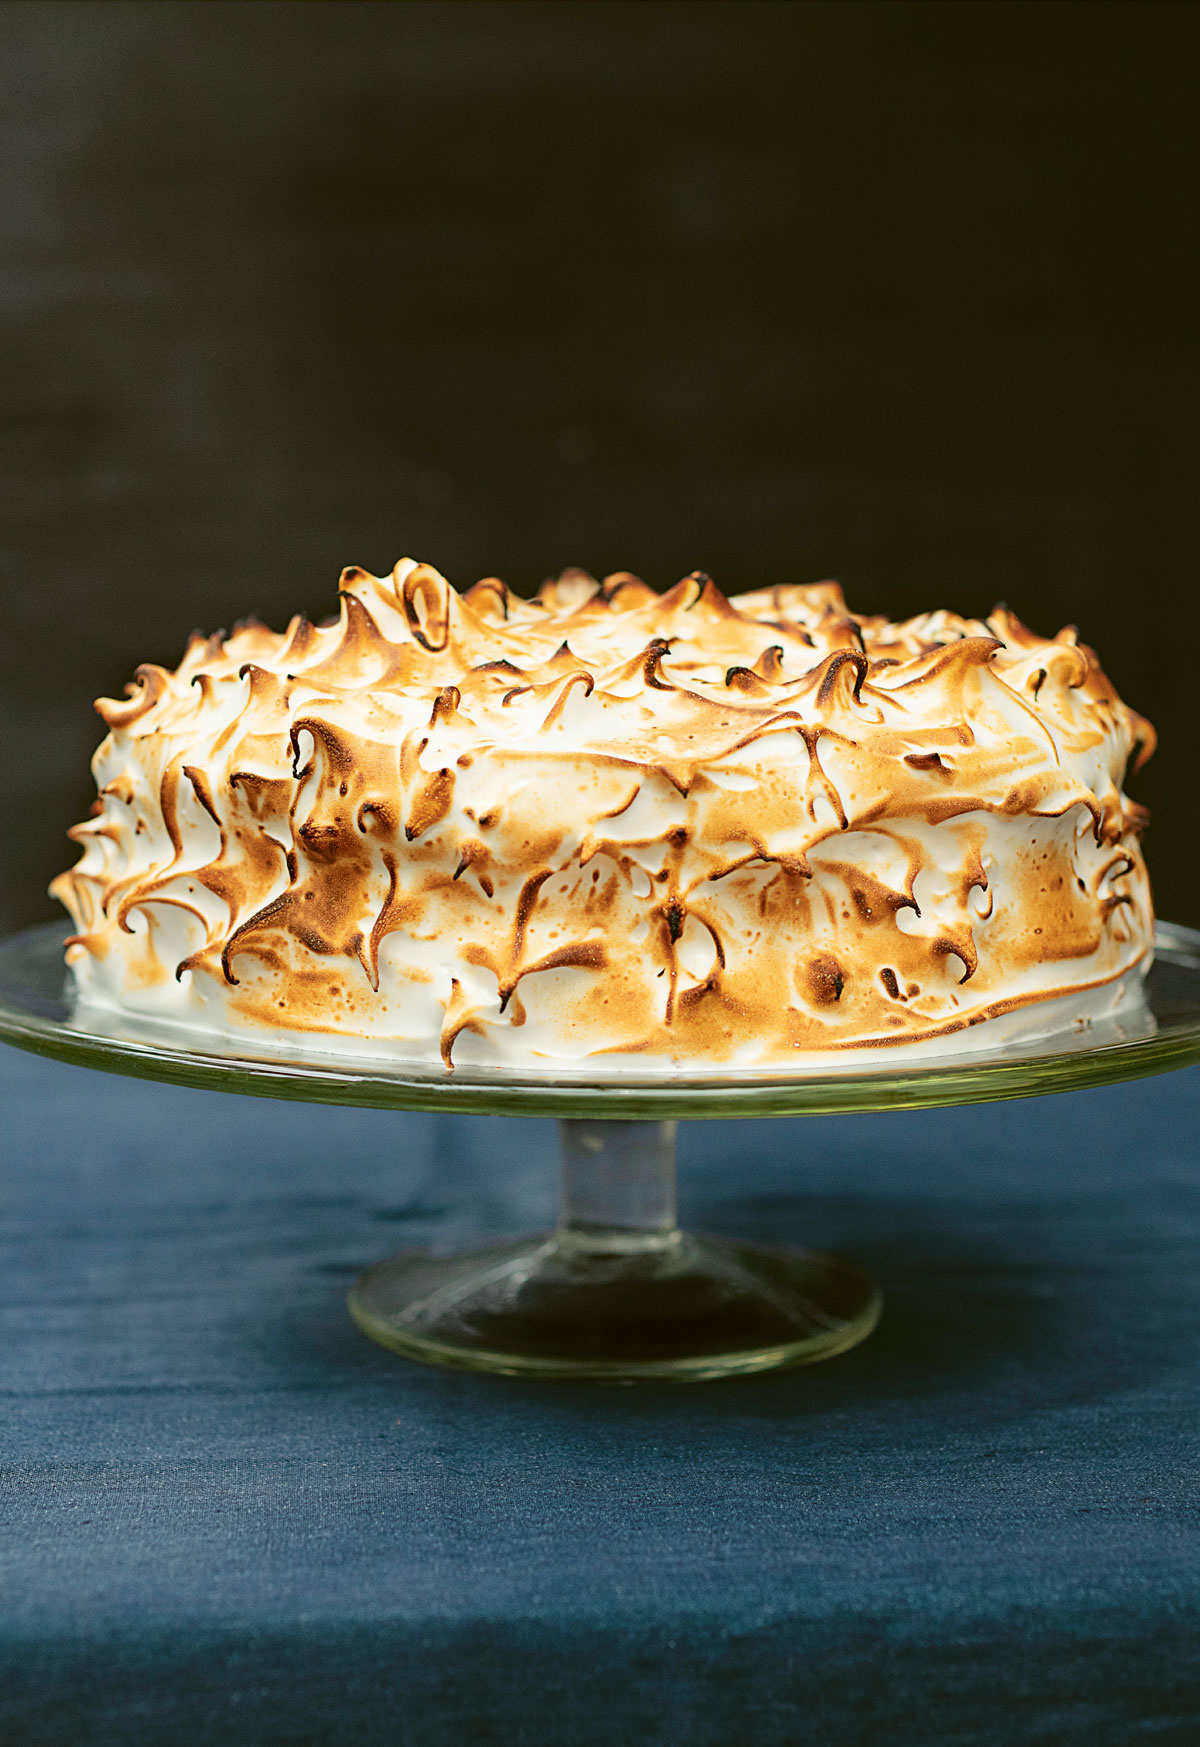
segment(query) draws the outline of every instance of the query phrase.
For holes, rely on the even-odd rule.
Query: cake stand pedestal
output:
[[[51,924],[0,940],[0,1040],[85,1066],[192,1086],[324,1103],[560,1118],[562,1140],[562,1187],[558,1228],[543,1236],[502,1240],[450,1255],[409,1249],[365,1271],[349,1293],[350,1314],[371,1338],[409,1357],[456,1368],[603,1381],[698,1380],[811,1362],[844,1350],[868,1335],[880,1314],[880,1291],[853,1263],[814,1252],[690,1234],[676,1224],[674,1151],[676,1119],[818,1114],[981,1102],[1083,1088],[1164,1072],[1200,1060],[1200,933],[1161,923],[1144,1007],[996,1049],[911,1057],[900,1050],[804,1073],[744,1071],[604,1078],[531,1069],[522,1075],[470,1068],[454,1070],[282,1046],[250,1052],[245,1041],[223,1040],[183,1027],[72,1008],[63,971],[63,925]]]
[[[371,1338],[410,1357],[461,1368],[614,1381],[710,1378],[823,1359],[854,1344],[870,1332],[880,1314],[880,1291],[854,1264],[813,1251],[763,1246],[681,1231],[676,1221],[675,1122],[561,1120],[561,1189],[558,1227],[547,1236],[497,1242],[445,1257],[406,1250],[366,1271],[351,1290],[348,1303],[355,1321]]]

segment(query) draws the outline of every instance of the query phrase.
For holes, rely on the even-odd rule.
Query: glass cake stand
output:
[[[681,1231],[676,1222],[674,1147],[676,1120],[905,1109],[1016,1098],[1094,1086],[1165,1072],[1200,1060],[1200,932],[1160,923],[1144,1007],[1038,1039],[905,1061],[898,1052],[792,1074],[756,1070],[601,1077],[556,1072],[434,1067],[221,1039],[180,1026],[71,1011],[63,963],[64,927],[56,922],[0,940],[0,1038],[25,1049],[107,1071],[244,1094],[370,1107],[558,1117],[562,1139],[560,1218],[553,1233],[493,1242],[452,1254],[407,1249],[365,1271],[348,1295],[351,1315],[369,1337],[413,1359],[459,1368],[556,1378],[699,1380],[813,1362],[856,1345],[877,1322],[882,1299],[875,1285],[854,1263],[805,1249],[766,1246]]]

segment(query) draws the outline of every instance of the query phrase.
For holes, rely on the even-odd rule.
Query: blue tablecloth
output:
[[[0,1049],[2,1499],[0,1503],[0,1740],[91,1747],[274,1747],[278,1743],[534,1743],[548,1747],[917,1744],[1190,1744],[1200,1741],[1200,1547],[1197,1406],[1200,1399],[1200,1071],[1122,1088],[973,1110],[681,1127],[685,1216],[697,1226],[840,1248],[872,1269],[888,1294],[883,1324],[861,1349],[811,1370],[683,1389],[541,1385],[425,1370],[372,1347],[348,1323],[341,1297],[356,1269],[397,1245],[536,1226],[551,1219],[556,1135],[550,1123],[291,1106],[107,1078]]]

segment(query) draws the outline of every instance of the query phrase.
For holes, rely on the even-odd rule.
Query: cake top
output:
[[[385,579],[352,567],[341,575],[339,619],[319,627],[296,617],[282,635],[247,620],[230,637],[194,635],[176,672],[144,664],[124,701],[100,700],[96,706],[110,729],[189,743],[188,776],[197,793],[256,775],[276,777],[281,736],[300,765],[316,741],[327,756],[394,795],[396,768],[363,769],[401,747],[401,778],[433,774],[403,822],[410,842],[448,812],[457,769],[479,747],[547,760],[590,760],[663,775],[683,795],[714,764],[748,764],[771,736],[801,736],[810,765],[807,840],[908,807],[931,821],[972,809],[1058,814],[1081,801],[1101,827],[1120,816],[1120,783],[1133,746],[1143,762],[1155,744],[1151,725],[1126,707],[1072,627],[1041,639],[1001,606],[982,622],[941,610],[898,622],[849,612],[837,583],[783,586],[727,598],[699,572],[662,595],[626,572],[599,581],[569,570],[526,601],[490,577],[460,595],[431,567],[403,559]],[[759,797],[759,827],[770,833],[769,796]]]

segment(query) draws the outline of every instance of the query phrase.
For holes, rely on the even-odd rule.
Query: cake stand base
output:
[[[403,1252],[367,1270],[349,1294],[349,1309],[358,1326],[375,1341],[410,1358],[460,1369],[615,1382],[704,1380],[820,1361],[854,1345],[869,1333],[878,1318],[881,1296],[855,1265],[815,1252],[770,1248],[681,1233],[669,1248],[633,1256],[577,1252],[556,1237],[492,1244],[442,1259],[419,1251]]]
[[[449,1367],[550,1378],[619,1382],[704,1380],[814,1362],[854,1346],[875,1327],[881,1296],[866,1274],[847,1261],[807,1250],[767,1246],[681,1232],[675,1222],[674,1123],[565,1121],[563,1131],[562,1209],[558,1229],[548,1236],[495,1242],[447,1256],[407,1249],[365,1271],[349,1294],[349,1309],[359,1327],[378,1343],[414,1359]]]

